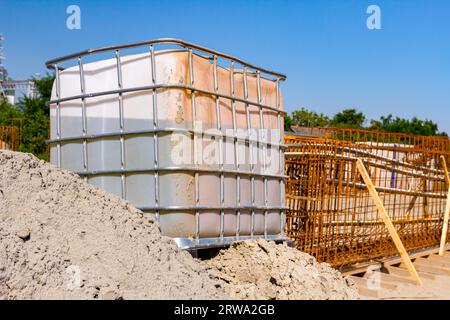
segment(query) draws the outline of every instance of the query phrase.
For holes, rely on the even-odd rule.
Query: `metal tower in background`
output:
[[[26,96],[31,97],[35,96],[36,92],[36,88],[34,82],[29,80],[13,80],[8,77],[8,72],[4,66],[3,61],[5,58],[3,52],[3,42],[4,38],[2,34],[0,34],[0,98],[7,98],[10,102],[14,104],[14,98],[18,90]]]
[[[4,38],[2,34],[0,34],[0,97],[5,96],[5,93],[3,87],[3,82],[4,82],[7,75],[6,70],[4,67],[3,62],[4,57],[3,52],[3,45],[2,43]]]

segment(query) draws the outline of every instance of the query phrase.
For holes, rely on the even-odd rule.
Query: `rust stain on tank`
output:
[[[182,123],[184,120],[184,116],[183,118],[184,113],[183,111],[183,107],[181,104],[177,106],[177,110],[176,115],[175,122],[178,124]]]

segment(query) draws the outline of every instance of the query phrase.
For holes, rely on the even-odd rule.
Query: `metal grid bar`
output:
[[[232,121],[233,133],[234,157],[236,172],[237,172],[236,177],[236,186],[237,208],[236,213],[237,217],[236,232],[236,237],[239,238],[240,228],[240,220],[241,212],[240,208],[241,204],[241,183],[240,166],[240,162],[238,153],[238,147],[236,115],[236,106],[234,98],[235,93],[234,84],[234,63],[235,62],[231,61],[230,68],[230,91],[232,111]]]
[[[85,98],[85,99],[115,94],[122,93],[136,92],[143,91],[147,91],[157,89],[183,89],[198,93],[215,97],[223,98],[252,105],[274,111],[279,111],[274,107],[249,100],[242,99],[238,97],[233,97],[229,95],[220,93],[216,93],[213,91],[201,89],[195,87],[191,85],[177,84],[155,84],[157,85],[142,86],[130,88],[126,88],[120,89],[110,90],[94,93],[89,93],[72,96],[58,99],[50,100],[47,104],[53,104],[71,101]],[[284,111],[280,111],[284,114],[287,113]]]
[[[154,157],[154,166],[155,172],[154,170],[155,188],[155,203],[156,207],[159,207],[159,170],[155,170],[159,165],[158,152],[159,154],[158,143],[158,131],[159,126],[158,122],[157,95],[156,89],[152,89],[152,94],[153,128],[154,131],[153,133]],[[156,72],[155,49],[155,45],[150,45],[151,70],[152,78],[152,85],[155,86],[156,84]],[[156,220],[160,221],[160,211],[155,209]]]
[[[223,239],[224,237],[224,233],[225,213],[224,209],[225,205],[224,203],[225,199],[225,183],[224,170],[223,147],[223,137],[220,135],[218,144],[219,146],[219,153],[220,175],[220,203],[221,207],[220,214],[220,238]],[[214,91],[216,94],[219,92],[218,81],[217,59],[217,55],[213,55],[213,71]],[[216,109],[216,113],[217,131],[222,132],[221,120],[220,111],[220,98],[216,95],[215,104]]]
[[[286,178],[286,176],[282,175],[263,173],[259,173],[248,171],[226,170],[228,169],[219,170],[204,168],[196,168],[185,166],[178,166],[174,167],[166,166],[160,166],[153,168],[136,169],[114,170],[100,170],[84,171],[76,172],[77,174],[82,176],[99,175],[110,175],[119,174],[126,173],[124,174],[138,173],[142,173],[158,171],[192,171],[216,173],[221,173],[235,175],[240,174],[240,175],[261,177]]]
[[[123,133],[124,129],[124,120],[123,101],[123,97],[121,92],[118,96],[119,118],[119,128],[121,133],[120,138],[120,160],[121,170],[125,170],[125,156],[124,137]],[[115,50],[116,60],[117,72],[118,86],[119,90],[123,88],[122,77],[122,70],[119,50]],[[126,198],[126,186],[125,175],[123,172],[121,175],[121,192],[122,198]]]
[[[47,143],[52,144],[60,142],[72,142],[79,141],[84,139],[89,140],[101,139],[101,138],[122,136],[133,135],[139,135],[163,133],[172,133],[176,132],[181,133],[186,133],[194,135],[202,134],[205,136],[221,138],[227,138],[233,139],[235,135],[228,135],[219,133],[202,131],[180,128],[170,128],[166,127],[166,128],[157,129],[141,130],[118,132],[101,133],[93,135],[79,136],[70,137],[58,139],[51,139],[47,140]],[[264,144],[267,146],[276,147],[284,149],[288,147],[287,145],[277,143],[269,142],[263,142],[258,139],[248,139],[248,137],[243,138],[238,136],[237,139],[239,142],[248,143],[257,143]]]
[[[278,110],[277,115],[277,127],[280,135],[278,143],[280,145],[284,144],[284,138],[283,134],[281,134],[284,122],[284,120],[282,125],[281,114],[282,116],[281,109],[280,89],[279,86],[280,80],[281,79],[277,78],[276,83],[276,105]],[[279,157],[278,163],[279,165],[278,172],[279,176],[284,174],[284,155],[279,148]],[[281,236],[284,237],[285,229],[285,218],[283,209],[280,213],[281,218],[280,220],[280,224]],[[283,187],[283,179],[279,178],[279,185],[280,191]],[[280,199],[280,205],[283,205],[285,202],[285,200],[282,193]]]
[[[57,161],[56,165],[59,169],[61,166],[61,141],[60,143],[61,137],[61,115],[60,102],[56,102],[56,121],[57,153]],[[54,65],[55,69],[55,77],[56,95],[57,99],[60,99],[61,94],[60,81],[60,71],[58,68],[57,64]]]
[[[266,176],[267,170],[267,158],[266,160],[267,152],[267,148],[265,144],[263,144],[262,147],[263,158],[262,169],[264,175],[263,178],[263,199],[264,205],[267,209],[268,205],[268,187],[267,174]],[[264,115],[263,108],[261,107],[259,108],[260,126],[260,141],[266,141],[266,138],[264,130],[265,126],[264,125]],[[262,100],[261,93],[261,83],[260,72],[256,70],[257,88],[257,100],[260,104]],[[265,208],[264,213],[264,237],[267,238],[267,220],[268,212]]]
[[[45,63],[48,68],[53,68],[57,63],[73,59],[82,56],[90,55],[96,53],[111,51],[118,49],[126,49],[139,47],[148,46],[156,44],[173,44],[178,45],[182,47],[189,48],[201,51],[209,54],[218,56],[238,63],[249,68],[254,69],[278,77],[283,80],[285,80],[286,76],[280,73],[272,71],[253,65],[233,56],[226,54],[198,45],[181,40],[177,39],[169,38],[162,38],[153,40],[133,43],[122,45],[118,45],[101,48],[94,49],[90,49],[80,52],[73,54],[68,55],[58,58],[50,60]]]
[[[252,206],[256,207],[255,206],[256,195],[255,184],[255,163],[253,157],[253,145],[251,137],[252,128],[251,123],[249,107],[248,103],[245,104],[246,119],[247,131],[247,136],[249,149],[250,171],[252,173],[250,177],[251,181],[251,198]],[[248,68],[244,67],[243,75],[244,89],[244,99],[247,100],[249,99],[247,69]],[[253,236],[255,232],[255,210],[251,210],[251,236]],[[247,141],[245,141],[243,145],[247,145]],[[257,142],[258,140],[254,141]]]
[[[196,121],[197,117],[196,106],[196,92],[192,90],[191,95],[192,119],[192,129],[196,128]],[[196,169],[194,172],[194,178],[195,208],[199,207],[199,174]],[[194,87],[195,83],[194,75],[193,54],[192,49],[189,49],[189,77],[191,86]],[[193,138],[193,155],[194,167],[198,169],[198,158],[197,151],[198,135],[194,133]],[[196,208],[195,213],[195,239],[198,241],[200,237],[200,212]],[[200,136],[200,141],[202,144],[202,136]]]
[[[273,210],[284,210],[288,207],[270,206],[224,206],[207,206],[196,205],[192,206],[169,206],[149,207],[138,206],[137,208],[144,211],[167,210],[177,210],[196,211],[215,210],[219,211],[222,207],[225,210],[260,210],[264,209]]]
[[[88,167],[87,144],[87,139],[85,139],[85,138],[87,134],[87,121],[86,106],[86,102],[85,97],[81,98],[82,120],[83,150],[83,167],[84,171],[88,171]],[[83,67],[82,58],[78,56],[78,62],[80,81],[80,87],[81,93],[83,96],[86,92],[85,83],[85,79]],[[85,176],[85,181],[87,181],[87,179]]]

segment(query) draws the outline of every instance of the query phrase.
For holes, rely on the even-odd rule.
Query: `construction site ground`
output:
[[[347,276],[357,284],[360,298],[370,300],[376,299],[385,300],[408,299],[418,300],[437,299],[450,299],[450,249],[447,245],[447,251],[445,251],[443,256],[439,256],[436,250],[430,250],[417,255],[412,258],[415,267],[423,283],[420,287],[410,276],[405,266],[397,259],[382,264],[381,268],[367,267],[365,272],[355,273]]]

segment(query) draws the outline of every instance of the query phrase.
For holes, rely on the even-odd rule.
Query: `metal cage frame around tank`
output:
[[[253,65],[235,57],[201,46],[177,39],[165,38],[87,50],[46,61],[46,67],[55,71],[55,90],[56,98],[48,102],[56,105],[56,138],[47,140],[50,145],[56,144],[56,166],[61,167],[61,143],[71,141],[83,141],[83,171],[75,172],[86,179],[89,175],[116,174],[121,176],[122,186],[122,197],[126,199],[125,179],[126,173],[153,172],[155,180],[155,207],[137,207],[143,211],[153,211],[159,220],[160,211],[183,210],[195,212],[195,238],[174,238],[180,248],[193,249],[222,246],[240,240],[263,238],[268,240],[283,241],[287,239],[285,233],[285,198],[280,196],[280,206],[268,207],[268,177],[279,179],[280,193],[286,177],[284,173],[284,141],[281,117],[286,113],[281,109],[280,82],[286,79],[285,75]],[[196,93],[209,95],[215,98],[217,130],[221,128],[219,99],[228,99],[232,107],[233,119],[233,135],[200,132],[193,129],[160,127],[158,123],[157,90],[162,88],[167,89],[184,89],[191,92],[192,102],[193,122],[196,118],[196,110],[195,97]],[[210,170],[197,167],[195,156],[193,166],[182,166],[160,167],[158,163],[158,133],[179,132],[191,134],[194,139],[198,135],[211,135],[219,139],[219,151],[220,170]],[[265,155],[263,162],[263,173],[254,172],[254,166],[252,162],[250,171],[239,170],[239,161],[235,160],[235,170],[225,170],[224,166],[222,146],[225,138],[233,139],[235,158],[238,141],[260,145],[265,153],[268,146],[276,146],[280,155],[278,174],[266,174]],[[160,171],[189,171],[194,173],[195,185],[195,206],[159,206],[159,175]],[[165,83],[158,83],[156,77],[155,47],[163,44],[174,45],[189,53],[189,73],[190,85]],[[89,135],[87,131],[86,99],[117,93],[118,97],[120,130],[117,132]],[[83,68],[83,57],[105,52],[114,52],[116,61],[118,89],[87,93]],[[151,85],[123,89],[122,82],[121,57],[120,50],[146,46],[150,54],[152,81]],[[126,131],[124,127],[124,118],[122,97],[123,93],[152,90],[153,108],[153,127],[146,130]],[[87,141],[106,137],[120,137],[121,170],[88,171],[87,159]],[[152,134],[154,142],[154,168],[135,170],[125,170],[124,143],[124,136],[138,134]],[[279,142],[275,143],[251,138],[251,130],[249,106],[255,106],[259,108],[260,127],[262,136],[264,129],[264,110],[270,110],[277,113],[277,125],[280,132]],[[82,136],[61,138],[61,116],[60,103],[68,101],[81,99]],[[233,79],[235,62],[243,66],[244,90],[244,99],[234,96],[234,81],[230,81],[230,95],[219,93],[217,74],[219,58],[229,61],[230,79]],[[220,174],[220,207],[199,206],[199,172],[213,171]],[[60,71],[65,70],[59,66],[60,63],[77,60],[81,91],[79,95],[61,98],[60,93]],[[194,50],[205,55],[213,64],[214,91],[200,89],[196,87],[193,63]],[[200,212],[204,210],[220,210],[220,237],[212,238],[199,238]],[[260,74],[271,76],[276,83],[276,106],[262,104]],[[237,206],[228,207],[224,206],[224,174],[235,174],[237,182],[236,189]],[[236,113],[235,102],[244,103],[246,112],[247,136],[243,138],[237,136]],[[240,206],[240,179],[241,175],[251,177],[251,198],[252,206]],[[224,216],[226,210],[235,210],[237,217],[236,235],[231,237],[224,237]],[[269,210],[277,210],[280,214],[280,235],[267,235],[267,215]],[[239,236],[240,210],[251,210],[251,236]],[[256,73],[257,89],[257,101],[249,100],[247,77],[248,72]],[[254,235],[254,222],[255,210],[264,211],[264,235]],[[255,178],[259,175],[263,180],[263,198],[264,206],[255,206]],[[194,143],[194,156],[196,144]]]

